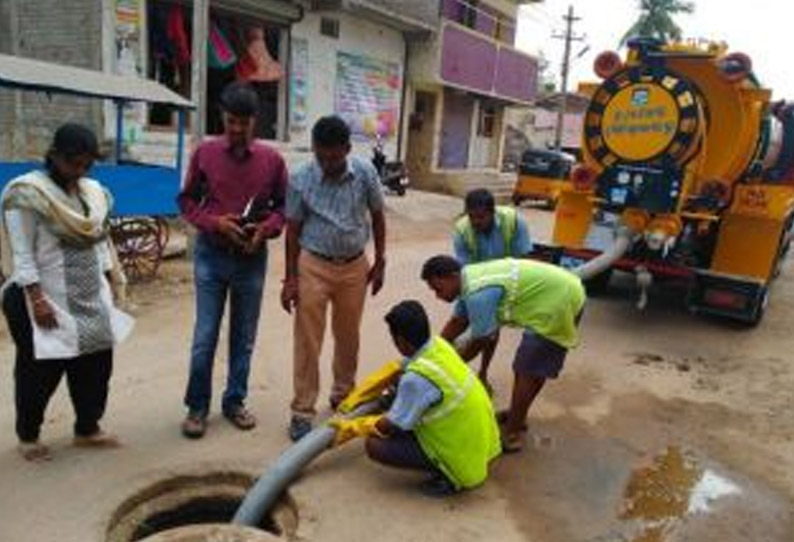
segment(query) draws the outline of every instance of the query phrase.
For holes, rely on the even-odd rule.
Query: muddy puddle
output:
[[[636,442],[594,434],[583,426],[572,427],[563,419],[536,423],[526,442],[527,447],[522,454],[505,458],[496,467],[494,477],[507,494],[512,518],[527,535],[528,540],[550,542],[746,542],[750,541],[789,542],[794,539],[794,512],[788,499],[758,481],[726,467],[699,450],[682,442],[675,442],[650,449],[640,448]]]
[[[712,470],[701,466],[695,455],[676,446],[671,446],[654,458],[651,465],[635,469],[631,474],[623,495],[622,509],[617,516],[635,532],[628,537],[633,542],[666,542],[689,516],[712,513],[716,507],[722,506],[721,500],[731,497],[735,499],[742,497],[742,489],[735,482]]]

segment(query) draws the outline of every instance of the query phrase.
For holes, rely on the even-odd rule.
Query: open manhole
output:
[[[276,539],[295,540],[298,523],[297,506],[288,493],[283,494],[269,516],[264,518],[257,529],[236,527],[228,525],[255,479],[248,475],[236,472],[214,472],[206,474],[181,475],[159,481],[133,495],[121,504],[113,515],[107,530],[106,542],[154,542],[158,541],[183,542],[201,542],[205,540],[237,542],[256,542]]]

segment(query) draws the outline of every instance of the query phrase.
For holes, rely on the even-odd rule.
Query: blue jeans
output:
[[[267,252],[249,256],[232,253],[226,249],[216,245],[206,235],[199,235],[196,239],[194,254],[194,276],[196,307],[196,316],[191,354],[190,374],[184,403],[190,411],[204,415],[208,413],[211,400],[213,363],[228,292],[230,301],[229,348],[228,357],[228,378],[222,402],[223,412],[228,413],[243,404],[247,394],[250,361],[255,342],[267,264]]]

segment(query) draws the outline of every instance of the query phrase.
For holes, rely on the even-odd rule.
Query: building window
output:
[[[478,0],[469,0],[460,3],[461,9],[459,22],[468,27],[473,29],[477,27],[478,7]]]
[[[440,13],[445,18],[456,22],[503,43],[513,44],[515,31],[516,21],[506,14],[492,7],[486,3],[482,3],[477,0],[443,0]]]
[[[338,39],[340,34],[340,25],[338,20],[330,18],[322,17],[320,23],[320,31],[321,35],[336,39]]]
[[[495,24],[494,29],[494,33],[493,37],[498,41],[503,41],[504,39],[505,28],[504,27],[504,22],[501,18],[497,18]]]
[[[278,127],[279,109],[284,107],[279,97],[287,93],[279,92],[285,78],[279,59],[282,31],[280,27],[263,19],[212,8],[210,14],[207,59],[208,64],[206,94],[207,101],[206,126],[207,134],[220,134],[223,130],[220,103],[220,96],[225,86],[234,81],[245,81],[253,87],[260,99],[260,112],[256,120],[255,134],[258,138],[275,139],[280,131]],[[149,0],[147,18],[148,43],[147,76],[187,98],[191,97],[192,60],[192,7],[165,0]],[[149,126],[173,128],[175,124],[173,109],[153,104],[149,110]]]
[[[477,132],[479,137],[491,138],[494,136],[496,127],[496,107],[493,105],[482,103],[479,110],[478,128]]]

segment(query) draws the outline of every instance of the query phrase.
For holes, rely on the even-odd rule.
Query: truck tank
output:
[[[767,303],[769,283],[779,270],[790,244],[794,188],[794,105],[772,101],[772,91],[760,85],[748,55],[728,51],[724,44],[697,45],[664,43],[645,38],[630,41],[625,59],[610,51],[598,56],[593,69],[602,81],[580,85],[580,91],[589,97],[582,133],[582,160],[571,173],[572,185],[562,194],[556,212],[552,246],[540,248],[545,255],[573,268],[596,258],[610,260],[587,268],[600,270],[600,277],[586,277],[591,285],[605,286],[613,268],[638,274],[643,291],[655,277],[668,276],[689,280],[688,306],[694,311],[718,314],[754,323],[760,320]],[[608,243],[623,236],[621,251],[611,250]]]

